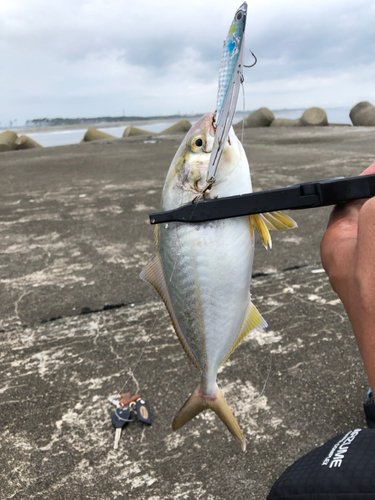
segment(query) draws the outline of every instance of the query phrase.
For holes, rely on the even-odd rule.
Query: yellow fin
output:
[[[225,362],[230,356],[239,344],[248,334],[257,330],[261,328],[266,328],[268,325],[255,306],[251,302],[249,307],[240,331],[229,352],[221,364],[225,363]]]
[[[273,212],[265,213],[261,214],[265,220],[270,230],[278,230],[291,229],[299,226],[297,224],[292,218],[280,211],[275,211],[277,212]]]
[[[250,229],[250,233],[251,237],[253,237],[254,231],[254,226],[253,219],[250,215],[249,217]]]
[[[217,386],[213,397],[207,397],[204,393],[200,384],[177,413],[172,424],[172,429],[175,431],[179,429],[198,414],[204,410],[209,409],[215,412],[223,422],[234,437],[240,444],[243,451],[246,451],[246,443],[243,434],[225,399],[220,390]]]
[[[266,249],[272,249],[272,242],[268,227],[268,226],[262,216],[262,214],[254,214],[249,216],[250,222],[250,232],[253,233],[253,226],[257,231],[261,240]]]
[[[196,368],[200,370],[198,363],[195,356],[188,345],[179,324],[173,309],[166,284],[159,254],[157,254],[145,267],[140,274],[141,279],[152,284],[159,294],[165,305],[171,318],[173,326],[177,336],[189,359]]]
[[[298,227],[296,222],[291,218],[282,212],[281,211],[272,212],[259,214],[254,214],[249,216],[250,224],[250,232],[253,236],[253,228],[255,227],[260,237],[262,242],[266,249],[272,249],[272,240],[269,231],[272,230],[280,230],[289,229],[293,228]]]
[[[154,231],[154,241],[157,247],[159,248],[159,224],[156,224]]]

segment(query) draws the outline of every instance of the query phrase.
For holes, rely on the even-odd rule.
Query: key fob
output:
[[[151,419],[151,415],[149,405],[143,400],[141,399],[136,401],[136,405],[137,417],[138,421],[151,425],[152,423]]]
[[[126,408],[124,409],[118,409],[112,412],[111,417],[113,425],[117,428],[120,428],[125,426],[130,420],[131,413],[130,409]]]

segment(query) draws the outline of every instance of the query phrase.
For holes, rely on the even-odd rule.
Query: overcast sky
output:
[[[30,119],[42,117],[82,117],[132,115],[143,116],[180,113],[202,113],[215,110],[217,79],[223,43],[234,14],[242,0],[188,0],[179,2],[160,0],[0,0],[0,121],[3,126],[15,118],[19,125]],[[245,47],[252,49],[258,58],[258,64],[245,72],[246,109],[255,109],[264,105],[272,109],[291,108],[351,106],[362,100],[375,101],[375,1],[369,0],[249,0]],[[247,64],[254,62],[248,52]]]

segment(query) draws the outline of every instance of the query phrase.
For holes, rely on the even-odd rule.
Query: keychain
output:
[[[137,420],[140,422],[150,425],[152,424],[150,408],[147,402],[144,401],[139,394],[135,394],[131,392],[124,393],[126,394],[121,394],[121,398],[119,401],[109,398],[108,399],[116,408],[111,415],[112,422],[115,428],[116,428],[115,437],[114,449],[118,449],[119,441],[121,436],[122,430],[129,422]]]

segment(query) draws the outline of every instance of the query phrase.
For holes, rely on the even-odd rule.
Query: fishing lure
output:
[[[207,191],[215,181],[216,171],[229,134],[236,108],[238,96],[241,84],[243,80],[244,43],[247,12],[247,4],[245,1],[237,11],[234,17],[224,44],[219,74],[219,80],[217,102],[216,110],[213,124],[216,129],[214,144],[209,162],[207,174]]]

